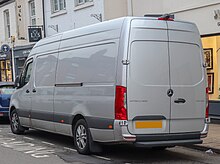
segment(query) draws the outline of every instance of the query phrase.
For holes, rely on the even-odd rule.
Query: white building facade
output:
[[[29,53],[36,41],[43,37],[44,33],[43,28],[43,14],[42,1],[38,0],[0,0],[0,23],[1,21],[0,28],[0,47],[5,44],[9,45],[11,49],[8,53],[0,52],[0,81],[13,81],[12,54],[14,55],[15,67],[15,76],[19,75],[21,71],[25,61]]]
[[[44,4],[45,8],[44,10],[45,14],[46,26],[45,24],[47,36],[60,32],[76,28],[95,23],[97,23],[101,20],[102,21],[129,15],[134,16],[143,16],[146,14],[159,14],[170,13],[174,14],[176,19],[185,20],[191,21],[196,23],[199,28],[201,35],[211,34],[219,32],[220,26],[220,0],[183,0],[181,1],[169,0],[109,0],[44,0]]]
[[[72,29],[78,28],[84,26],[100,22],[101,21],[97,19],[102,19],[103,11],[103,0],[96,0],[92,1],[86,0],[82,1],[82,2],[79,0],[80,4],[73,0],[44,0],[44,4],[45,22],[46,36],[50,36],[54,34]],[[97,16],[97,18],[92,17],[92,13],[93,14]]]
[[[15,7],[15,2],[14,0],[6,1],[1,0],[0,3],[0,23],[1,21],[0,28],[0,46],[2,46],[4,44],[10,45],[11,41],[11,35],[17,34],[16,33],[17,29],[16,28],[16,19],[15,14],[16,16]],[[9,52],[6,54],[1,53],[1,50],[0,52],[0,81],[12,81],[12,72],[11,57],[11,53]]]

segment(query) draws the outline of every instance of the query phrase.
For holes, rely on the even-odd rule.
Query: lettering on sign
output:
[[[16,14],[18,26],[17,25],[18,31],[18,39],[24,39],[26,36],[24,28],[25,26],[24,22],[24,18],[25,14],[23,14],[24,8],[23,9],[24,3],[26,1],[22,0],[16,0]]]
[[[25,50],[21,53],[24,55],[29,55],[31,51],[32,50]]]

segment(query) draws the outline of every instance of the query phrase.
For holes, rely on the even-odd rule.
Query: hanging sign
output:
[[[6,44],[3,44],[1,47],[1,51],[5,54],[9,53],[10,49],[10,46]]]
[[[28,29],[29,35],[29,42],[36,42],[40,40],[41,38],[42,40],[42,29],[40,28],[30,28]]]

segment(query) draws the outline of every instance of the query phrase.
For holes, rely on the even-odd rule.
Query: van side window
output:
[[[20,84],[20,88],[21,87],[25,85],[29,82],[31,75],[32,67],[32,63],[34,62],[31,62],[27,64],[21,76]]]
[[[89,47],[85,47],[83,48],[60,52],[59,59],[58,67],[57,70],[58,74],[56,83],[60,84],[65,83],[90,82],[113,82],[115,78],[116,72],[116,61],[117,47],[115,43],[108,43],[106,44],[100,45],[96,45]]]
[[[35,83],[36,87],[49,86],[54,86],[55,82],[55,76],[57,60],[57,55],[51,54],[48,55],[38,56],[36,59],[35,79]]]

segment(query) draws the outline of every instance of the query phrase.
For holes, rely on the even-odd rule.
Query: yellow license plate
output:
[[[154,121],[136,121],[135,124],[136,129],[151,128],[162,128],[162,120],[156,120]]]

